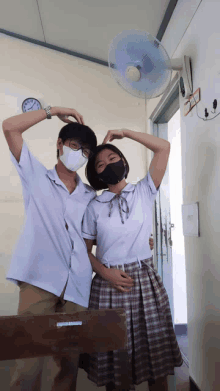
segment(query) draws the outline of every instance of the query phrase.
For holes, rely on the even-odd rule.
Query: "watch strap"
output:
[[[51,106],[47,106],[47,107],[43,109],[46,111],[47,117],[45,118],[50,119],[52,118],[52,117],[50,109],[51,109]]]

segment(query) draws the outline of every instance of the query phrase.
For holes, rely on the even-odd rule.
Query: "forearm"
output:
[[[129,138],[140,143],[155,153],[156,152],[158,152],[166,148],[169,148],[170,144],[168,141],[158,137],[148,134],[140,132],[138,132],[126,129],[123,129],[123,131],[125,135],[125,137]]]
[[[2,126],[4,132],[10,131],[11,132],[18,132],[21,134],[28,129],[38,123],[46,119],[46,111],[43,109],[39,110],[25,113],[11,117],[3,121]],[[53,107],[52,109],[51,107],[51,115],[53,116],[58,114],[57,107]]]
[[[99,274],[101,277],[105,279],[106,274],[106,270],[107,270],[105,266],[100,263],[94,255],[90,252],[89,251],[88,255],[94,272]]]

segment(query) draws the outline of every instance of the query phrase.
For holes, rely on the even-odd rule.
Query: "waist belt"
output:
[[[114,264],[109,261],[105,260],[101,261],[103,265],[109,268],[111,267],[115,267],[118,268],[118,266],[122,266],[122,267],[124,271],[124,265],[126,264],[130,264],[134,262],[138,262],[140,267],[141,267],[141,261],[148,259],[152,259],[153,257],[154,256],[149,257],[145,256],[140,256],[142,257],[134,257],[127,259],[126,259],[122,261],[118,264]]]

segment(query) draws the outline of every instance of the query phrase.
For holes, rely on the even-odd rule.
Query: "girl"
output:
[[[83,218],[82,233],[86,243],[90,260],[94,270],[97,259],[102,265],[102,273],[96,274],[92,282],[89,305],[88,310],[124,308],[126,313],[128,340],[129,370],[131,384],[129,390],[135,390],[135,385],[148,381],[150,391],[163,391],[168,390],[167,375],[174,375],[174,367],[182,366],[183,361],[174,331],[168,297],[162,281],[154,266],[149,246],[146,240],[150,235],[152,224],[152,216],[153,204],[157,194],[167,166],[170,150],[170,142],[148,134],[124,129],[108,131],[102,145],[98,146],[94,154],[87,164],[86,175],[90,185],[96,190],[109,189],[90,201]],[[136,141],[155,152],[146,176],[135,185],[125,182],[129,169],[128,162],[119,149],[106,142],[126,137]],[[100,386],[105,385],[107,391],[124,388],[119,382],[117,350],[112,352],[91,354],[83,365],[88,374],[88,378]],[[94,239],[97,244],[96,257],[91,253]],[[129,275],[133,284],[129,285]],[[126,277],[123,284],[121,276]]]

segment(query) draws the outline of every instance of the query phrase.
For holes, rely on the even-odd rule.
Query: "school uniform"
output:
[[[76,174],[77,186],[71,195],[64,184],[60,179],[55,168],[48,170],[31,154],[24,140],[19,163],[10,152],[11,158],[21,179],[25,209],[25,223],[13,254],[10,267],[6,278],[20,287],[18,315],[41,314],[53,314],[57,312],[70,313],[85,310],[88,306],[92,276],[92,267],[88,255],[86,246],[81,234],[82,217],[89,202],[96,194],[92,188],[81,181],[80,177]],[[43,365],[42,359],[34,358],[26,360],[18,360],[11,381],[11,391],[24,391],[33,387],[39,390]],[[72,360],[72,368],[65,364],[65,369],[62,359],[58,357],[55,361],[60,370],[54,380],[54,390],[59,389],[61,380],[65,382],[66,390],[72,388],[76,369],[78,364],[77,359]]]
[[[83,183],[78,174],[76,175],[77,183],[76,189],[70,194],[64,183],[60,180],[55,167],[48,171],[32,154],[24,141],[19,163],[10,151],[11,159],[16,168],[21,180],[25,207],[25,223],[13,254],[10,267],[6,278],[16,284],[22,281],[47,291],[59,297],[66,284],[64,299],[78,304],[87,308],[88,305],[92,275],[92,269],[85,243],[81,235],[81,226],[83,216],[88,203],[97,194],[91,187]]]
[[[128,339],[128,348],[131,382],[130,390],[135,390],[135,386],[145,381],[153,381],[161,377],[174,374],[174,368],[182,365],[183,361],[174,330],[168,296],[161,278],[155,268],[149,245],[149,239],[152,229],[152,220],[153,204],[159,189],[154,184],[149,171],[146,176],[135,185],[128,183],[119,195],[106,190],[100,195],[95,197],[88,205],[83,218],[82,235],[85,239],[96,239],[97,243],[96,258],[107,267],[121,269],[134,279],[134,285],[129,292],[120,292],[97,274],[93,278],[88,309],[124,308],[126,312]],[[103,386],[111,382],[120,387],[119,378],[119,368],[117,351],[103,353],[98,353],[84,356],[84,360],[81,364],[88,374],[88,378],[99,386]]]

